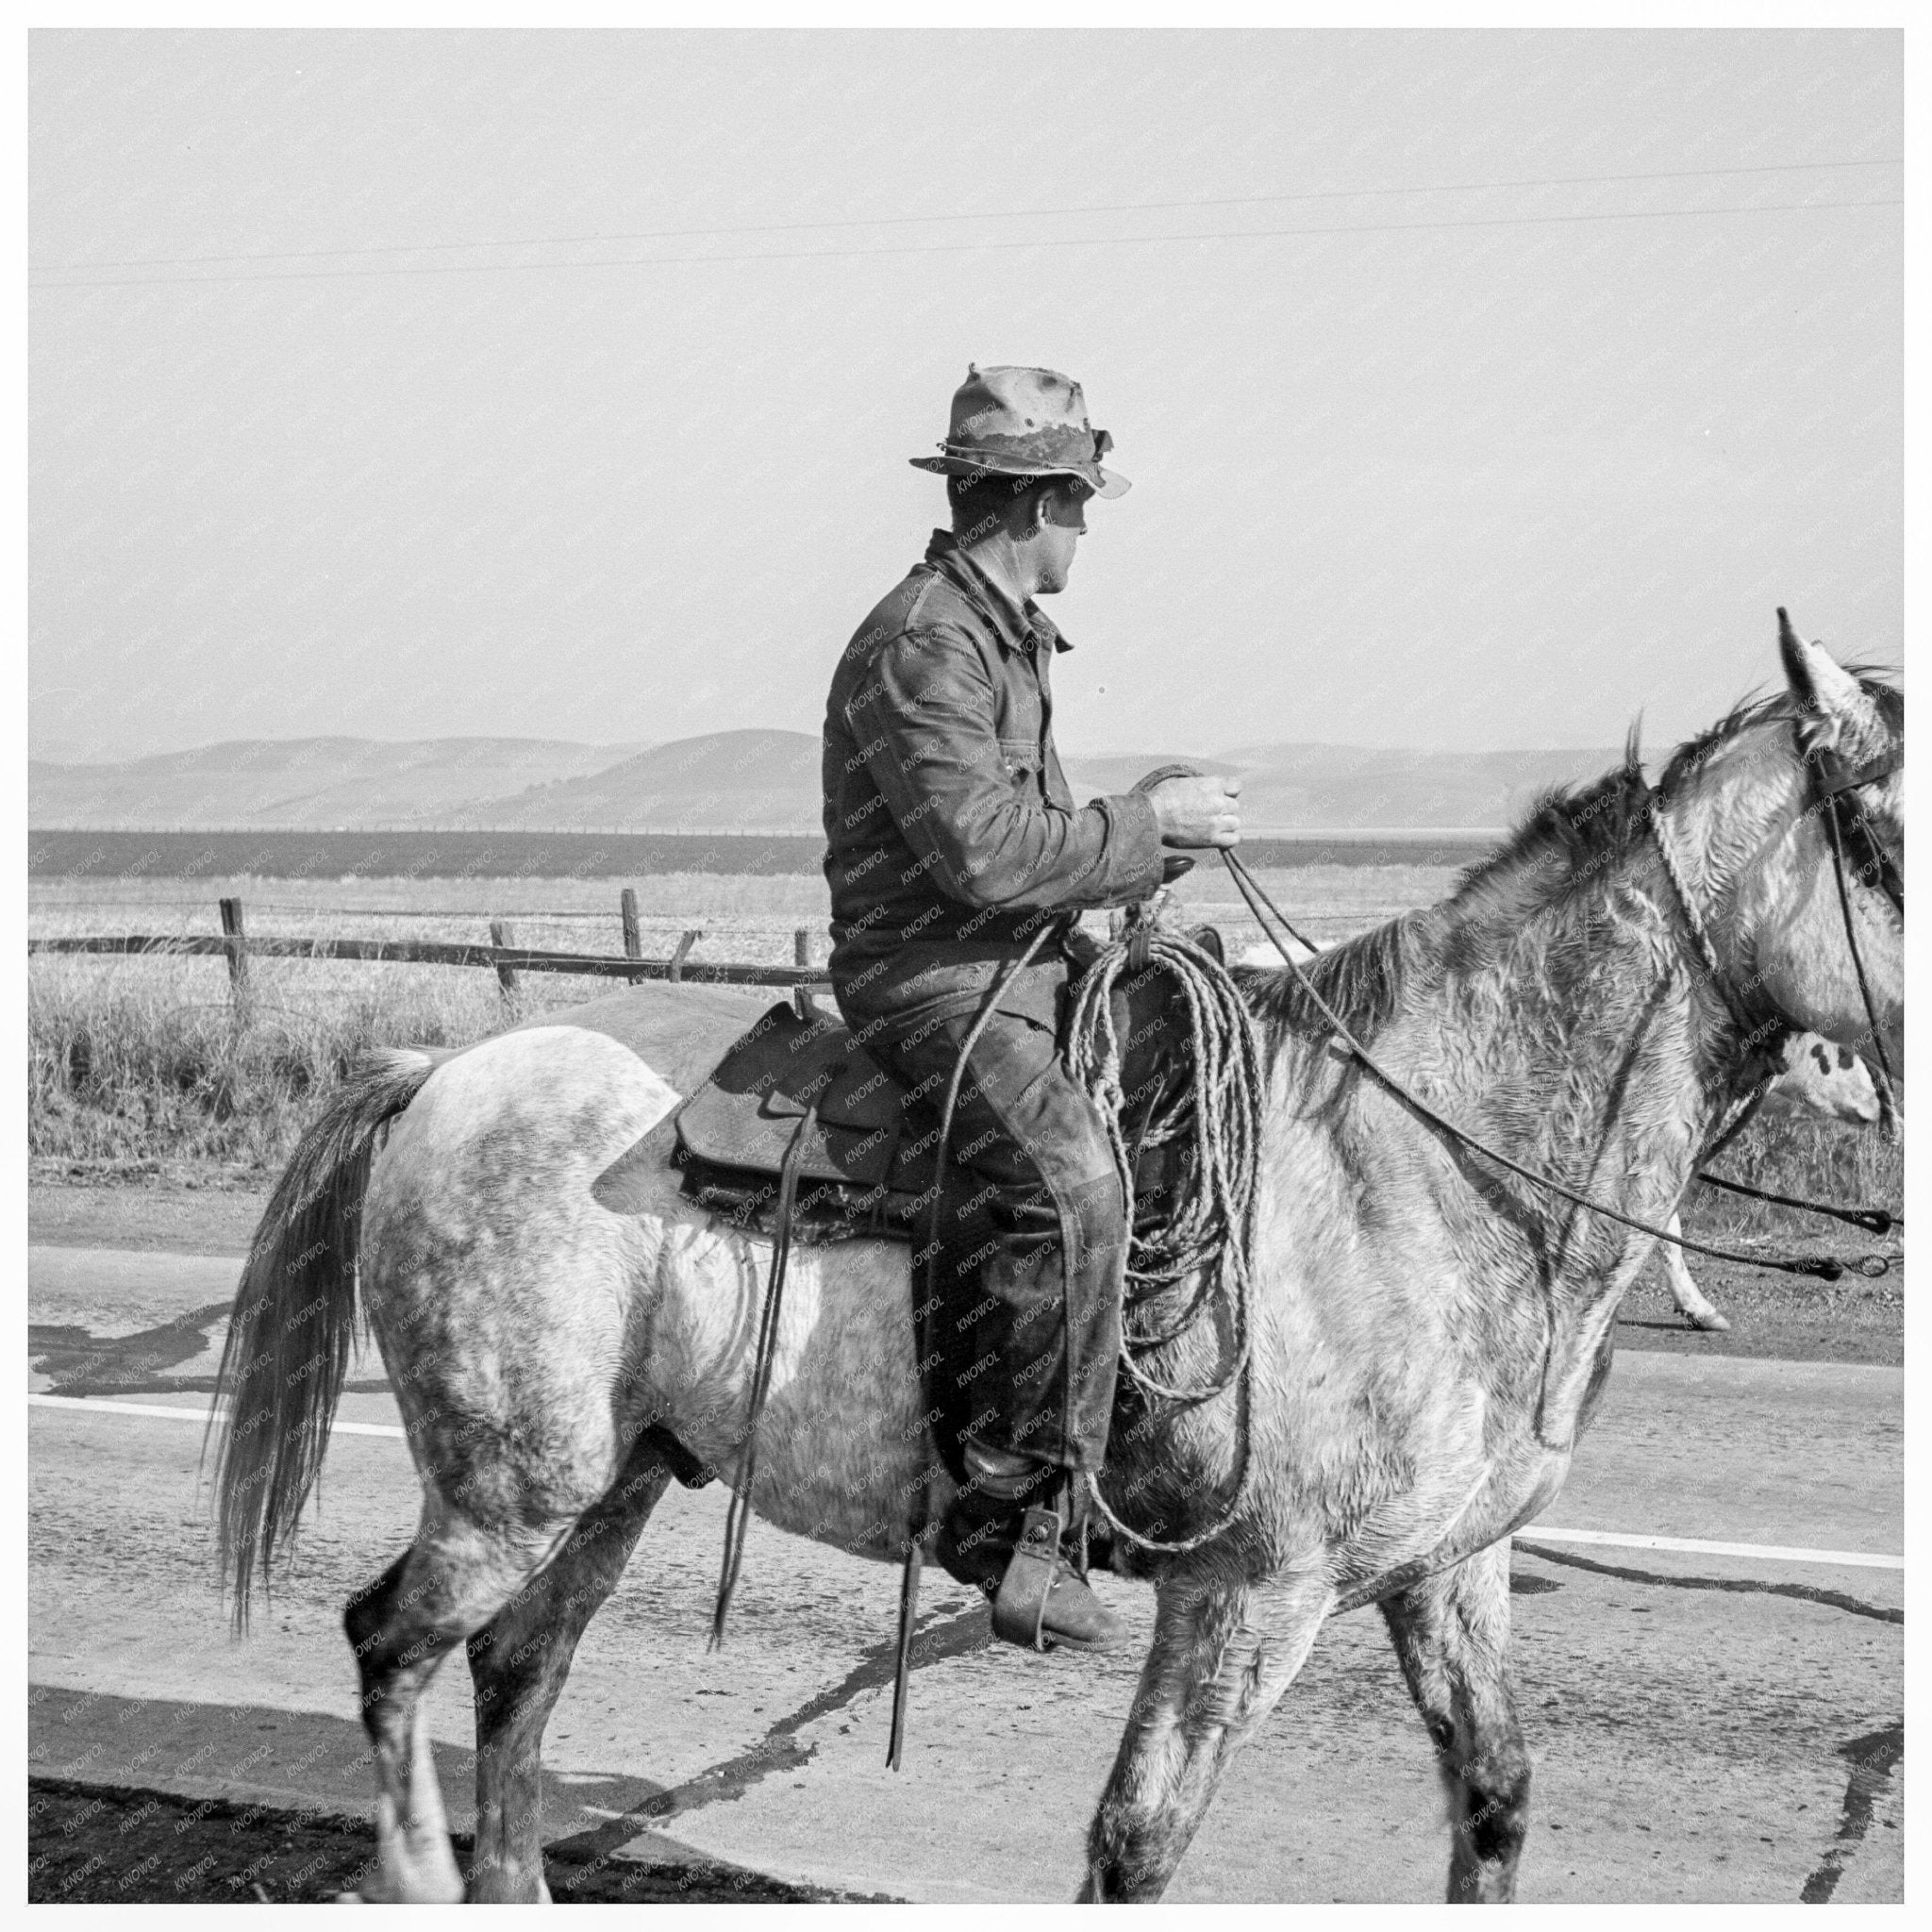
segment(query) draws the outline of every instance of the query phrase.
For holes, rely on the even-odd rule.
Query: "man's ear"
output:
[[[1797,736],[1801,750],[1807,755],[1821,749],[1846,749],[1883,741],[1884,730],[1875,707],[1856,680],[1820,644],[1804,642],[1793,630],[1785,608],[1778,608],[1780,653],[1788,686],[1799,710]]]
[[[1058,520],[1061,509],[1077,509],[1080,500],[1080,484],[1073,478],[1058,477],[1045,487],[1035,491],[1030,500],[1031,510],[1029,534]]]

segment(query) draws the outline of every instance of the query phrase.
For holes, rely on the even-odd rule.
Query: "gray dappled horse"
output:
[[[541,1898],[541,1739],[584,1626],[615,1584],[671,1473],[646,1429],[660,1426],[729,1477],[737,1467],[769,1247],[685,1203],[666,1159],[674,1090],[617,1039],[568,1020],[508,1032],[448,1060],[391,1052],[346,1086],[303,1140],[262,1221],[239,1293],[221,1374],[230,1400],[216,1484],[238,1617],[315,1478],[348,1357],[358,1287],[393,1385],[425,1495],[410,1548],[347,1609],[377,1781],[375,1897],[434,1900],[462,1896],[422,1716],[422,1691],[449,1651],[466,1644],[476,1688],[477,1816],[472,1898]],[[1229,1761],[1291,1683],[1327,1616],[1376,1603],[1438,1754],[1450,1798],[1452,1899],[1511,1897],[1526,1826],[1529,1763],[1507,1677],[1509,1536],[1555,1499],[1609,1368],[1613,1319],[1652,1240],[1506,1176],[1425,1124],[1341,1051],[1288,974],[1240,974],[1262,1040],[1266,1085],[1248,1398],[1153,1412],[1120,1429],[1104,1487],[1128,1520],[1169,1541],[1211,1521],[1235,1483],[1244,1428],[1254,1474],[1225,1532],[1183,1557],[1119,1557],[1157,1586],[1157,1632],[1090,1835],[1086,1897],[1146,1900],[1167,1886]],[[1784,691],[1737,711],[1670,761],[1655,812],[1636,764],[1541,807],[1446,900],[1323,955],[1307,970],[1359,1039],[1429,1106],[1518,1158],[1654,1224],[1669,1218],[1715,1124],[1765,1070],[1750,1033],[1780,1021],[1842,1041],[1868,1031],[1805,754],[1829,745],[1854,765],[1902,747],[1903,697],[1790,637]],[[907,1247],[864,1240],[795,1252],[759,1443],[754,1505],[783,1528],[880,1557],[941,1511],[915,1361]],[[1879,893],[1855,881],[1850,908],[1882,1026],[1903,1036],[1901,923]],[[1228,1335],[1203,1322],[1152,1358],[1167,1384],[1210,1382]],[[1861,799],[1902,867],[1904,781],[1895,772]]]

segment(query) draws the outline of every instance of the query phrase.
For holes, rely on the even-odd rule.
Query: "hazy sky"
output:
[[[238,736],[515,734],[620,741],[762,724],[816,731],[837,651],[942,520],[942,484],[906,463],[933,446],[968,360],[1046,363],[1078,377],[1134,491],[1093,509],[1072,588],[1052,609],[1078,648],[1058,667],[1058,735],[1073,751],[1216,749],[1279,739],[1468,747],[1609,744],[1641,708],[1652,742],[1684,735],[1774,670],[1774,606],[1845,653],[1896,661],[1901,649],[1901,44],[1896,33],[688,34],[38,33],[31,57],[32,726],[37,748],[113,758]]]

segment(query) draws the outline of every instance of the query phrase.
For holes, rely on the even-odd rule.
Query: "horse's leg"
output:
[[[555,1559],[508,1603],[491,1624],[469,1639],[468,1656],[475,1686],[476,1719],[476,1829],[469,1897],[478,1902],[548,1900],[542,1867],[541,1764],[543,1732],[567,1678],[580,1634],[622,1575],[643,1524],[670,1481],[670,1471],[654,1449],[640,1441],[619,1481],[577,1524]]]
[[[1449,1799],[1453,1843],[1447,1897],[1450,1903],[1505,1903],[1512,1899],[1526,1827],[1531,1769],[1507,1673],[1509,1638],[1509,1541],[1506,1539],[1450,1570],[1438,1574],[1381,1605],[1407,1683],[1436,1747]]]
[[[1144,1901],[1159,1898],[1201,1822],[1227,1763],[1268,1714],[1299,1671],[1333,1600],[1326,1581],[1284,1576],[1257,1584],[1202,1560],[1190,1570],[1172,1572],[1160,1582],[1156,1633],[1114,1768],[1090,1831],[1086,1900]]]
[[[1730,1325],[1727,1319],[1702,1294],[1689,1272],[1682,1250],[1674,1241],[1663,1244],[1663,1257],[1669,1282],[1677,1308],[1695,1327],[1714,1331],[1726,1331]],[[1674,1212],[1668,1223],[1668,1233],[1682,1235],[1680,1218]]]
[[[376,1804],[377,1862],[360,1896],[379,1902],[458,1902],[465,1892],[454,1857],[420,1698],[448,1651],[484,1624],[542,1565],[569,1527],[568,1522],[543,1530],[489,1530],[444,1512],[429,1498],[415,1542],[375,1586],[351,1600],[343,1620],[360,1672],[363,1722],[372,1742],[378,1789]]]

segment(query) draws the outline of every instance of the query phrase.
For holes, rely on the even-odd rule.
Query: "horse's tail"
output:
[[[287,1539],[317,1477],[350,1359],[356,1309],[359,1216],[372,1159],[388,1123],[408,1106],[443,1056],[405,1048],[376,1052],[364,1059],[301,1138],[255,1233],[235,1302],[218,1376],[214,1404],[221,1416],[214,1481],[221,1575],[234,1586],[233,1618],[238,1633],[245,1628],[256,1577],[266,1591],[274,1547]]]

